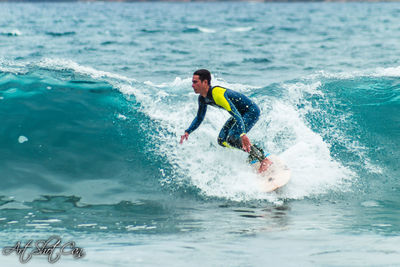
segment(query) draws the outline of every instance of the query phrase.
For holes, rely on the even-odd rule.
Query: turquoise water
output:
[[[1,188],[0,193],[0,244],[2,248],[21,241],[45,239],[58,234],[64,241],[73,240],[87,252],[83,260],[64,255],[57,264],[64,266],[393,266],[400,265],[399,164],[400,152],[400,45],[400,4],[394,3],[133,3],[102,3],[22,4],[0,3],[0,112],[2,120],[0,147]],[[228,117],[222,110],[210,109],[202,125],[183,146],[178,145],[179,138],[196,114],[197,99],[191,88],[191,75],[197,68],[209,68],[213,73],[213,83],[243,92],[251,97],[262,109],[261,119],[249,134],[251,140],[283,158],[293,172],[291,182],[279,191],[268,194],[259,192],[256,176],[246,164],[244,153],[220,148],[216,141],[219,130]],[[0,261],[8,266],[20,266],[17,255],[0,255]],[[35,256],[29,264],[40,267],[47,263],[46,256]]]

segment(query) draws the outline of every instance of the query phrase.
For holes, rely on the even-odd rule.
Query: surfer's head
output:
[[[208,81],[208,85],[211,85],[211,74],[208,70],[204,69],[200,69],[196,71],[192,74],[194,75],[198,75],[201,82],[204,82],[202,81],[206,80]]]
[[[192,87],[195,93],[198,94],[202,95],[205,98],[210,87],[211,75],[209,71],[204,69],[201,69],[194,72],[192,80]]]

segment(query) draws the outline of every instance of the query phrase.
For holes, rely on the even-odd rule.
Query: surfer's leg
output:
[[[268,169],[268,168],[272,163],[267,157],[264,152],[263,149],[254,144],[253,144],[249,153],[248,161],[251,163],[255,161],[259,161],[261,163],[260,165],[259,172],[263,172]],[[255,124],[258,121],[260,113],[259,109],[258,109],[253,112],[249,112],[245,114],[244,113],[243,119],[248,133],[250,130]]]
[[[239,129],[239,126],[233,118],[233,122],[228,132],[227,137],[227,141],[230,146],[243,150],[242,145],[242,141],[240,137],[241,132],[242,133],[241,129]],[[250,111],[242,115],[242,118],[245,125],[245,129],[247,133],[248,133],[258,120],[260,114],[259,109],[254,110]],[[254,148],[250,149],[254,151]]]
[[[251,130],[258,120],[259,118],[260,113],[259,109],[255,110],[251,111],[253,112],[247,112],[242,116],[244,124],[245,124],[245,128],[247,133]]]
[[[219,134],[218,139],[218,144],[225,147],[230,147],[230,146],[227,139],[230,131],[232,127],[235,123],[235,122],[234,118],[229,118],[224,125]]]
[[[240,131],[236,122],[234,118],[230,117],[224,125],[219,134],[218,139],[218,144],[225,147],[236,148],[243,150],[242,149],[242,142],[240,136]]]
[[[243,119],[246,129],[248,133],[256,123],[258,121],[260,113],[259,109],[257,109],[252,112],[248,112],[243,115]],[[260,162],[265,159],[265,155],[263,149],[254,144],[253,144],[249,153],[248,162],[252,162],[256,160],[260,161]]]
[[[249,163],[253,163],[254,161],[258,161],[260,162],[265,159],[265,155],[263,150],[257,146],[258,145],[253,144],[249,153],[248,160]]]
[[[242,142],[240,136],[241,135],[235,134],[229,134],[227,140],[227,141],[230,146],[238,149],[243,150]]]

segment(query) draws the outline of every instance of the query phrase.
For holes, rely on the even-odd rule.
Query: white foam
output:
[[[292,178],[285,190],[285,196],[289,198],[302,198],[308,196],[322,194],[343,184],[347,179],[352,177],[353,173],[331,158],[328,144],[324,142],[321,136],[314,132],[304,123],[297,110],[291,106],[278,101],[273,104],[273,108],[269,115],[271,119],[266,132],[268,133],[264,145],[273,151],[283,151],[280,156],[288,165],[292,172]],[[289,136],[281,141],[278,141],[282,136]]]
[[[12,29],[14,30],[6,31],[4,33],[4,31],[0,33],[2,35],[14,36],[18,36],[22,35],[21,31],[17,29]]]
[[[204,33],[216,33],[216,30],[210,28],[202,27],[199,26],[195,28],[199,29],[198,30]]]
[[[315,79],[325,78],[332,79],[350,79],[362,75],[362,73],[358,71],[356,72],[335,72],[333,73],[321,70],[312,75],[310,75],[310,78]]]
[[[211,197],[216,197],[225,198],[237,201],[243,201],[257,199],[264,199],[268,198],[274,200],[275,196],[261,193],[259,189],[259,182],[256,178],[256,174],[252,171],[251,167],[246,164],[246,155],[240,151],[226,149],[217,147],[210,142],[216,143],[215,136],[216,131],[214,130],[212,135],[193,136],[193,141],[189,144],[185,144],[182,149],[180,154],[176,155],[178,159],[176,163],[179,167],[183,174],[189,176],[192,184],[200,189],[203,195]],[[208,132],[206,130],[201,132]]]
[[[129,225],[124,228],[128,231],[148,230],[156,229],[156,226],[148,226],[146,225],[138,226]]]
[[[62,221],[58,219],[48,219],[46,220],[34,220],[31,222],[42,223],[57,223]]]
[[[17,29],[15,29],[10,32],[10,33],[15,36],[18,36],[22,35],[22,32]]]
[[[328,136],[332,139],[346,147],[347,150],[359,156],[363,161],[363,167],[369,172],[379,174],[383,172],[383,169],[378,165],[371,162],[367,155],[368,149],[366,146],[346,135],[341,128],[343,125],[336,122],[351,122],[353,114],[348,112],[336,116],[332,122],[330,127],[320,129],[322,133]],[[309,113],[319,113],[319,117],[326,116],[326,120],[330,117],[327,110],[320,110],[318,106],[313,106],[305,100],[304,94],[314,95],[323,99],[325,95],[319,88],[323,85],[320,81],[321,77],[312,76],[312,80],[316,80],[318,81],[307,83],[301,83],[289,84],[284,86],[288,91],[290,96],[289,101],[295,105],[303,104],[303,109],[299,113],[301,117],[305,117]],[[348,73],[344,75],[338,74],[330,76],[328,78],[343,79],[347,79],[350,77],[360,77],[364,74],[367,78],[373,76],[370,71],[365,71],[364,73],[358,72]],[[381,74],[375,73],[374,75],[382,76]],[[328,76],[324,75],[325,79]],[[354,172],[353,174],[350,176],[354,176]]]
[[[152,97],[142,98],[150,116],[159,120],[165,129],[177,135],[175,136],[161,134],[157,137],[160,142],[160,152],[168,157],[171,163],[177,167],[176,175],[181,179],[188,178],[193,185],[199,188],[204,195],[215,197],[223,197],[234,200],[267,199],[275,201],[279,197],[299,199],[310,196],[324,194],[331,190],[348,190],[348,185],[356,175],[353,171],[332,157],[329,143],[323,140],[322,135],[313,131],[308,124],[305,118],[307,113],[324,113],[306,100],[313,95],[322,99],[326,96],[321,90],[321,76],[325,77],[346,79],[362,75],[370,76],[371,72],[366,71],[362,73],[358,72],[338,74],[319,73],[317,77],[312,78],[304,82],[282,85],[287,91],[286,97],[272,101],[269,97],[260,95],[255,101],[260,105],[263,111],[259,122],[250,133],[251,140],[259,140],[270,152],[279,154],[292,170],[292,179],[279,195],[271,194],[267,195],[259,192],[254,175],[245,163],[245,154],[238,151],[231,151],[219,147],[216,143],[218,133],[228,116],[225,112],[209,107],[205,120],[199,129],[190,135],[189,140],[182,146],[177,145],[178,138],[188,126],[197,113],[197,97],[190,93],[190,78],[183,79],[177,78],[171,83],[166,83],[158,86],[148,82],[147,86],[154,86],[169,92],[160,95],[155,94],[156,98]],[[342,143],[351,151],[357,154],[365,160],[365,164],[370,170],[379,173],[380,169],[370,163],[369,159],[364,155],[365,149],[361,144],[349,140],[339,128],[328,135]],[[214,83],[225,87],[244,92],[260,88],[239,84],[229,84],[222,79],[213,77]],[[386,69],[379,74],[396,75],[400,68]],[[169,105],[174,98],[185,103],[178,109]],[[336,120],[346,121],[351,114],[344,114]],[[179,90],[180,98],[169,93],[173,90]],[[166,177],[163,181],[173,181],[179,185],[179,179],[170,179]],[[182,97],[183,90],[188,90],[188,96]],[[323,135],[327,131],[333,129],[321,129]],[[152,101],[158,105],[153,105]],[[302,108],[298,109],[299,104]]]
[[[383,77],[400,77],[400,66],[396,67],[382,68],[379,68],[375,71],[374,76]]]
[[[369,201],[365,201],[360,204],[364,207],[378,207],[380,206],[378,202],[371,200]]]
[[[77,227],[93,227],[97,226],[97,223],[88,223],[84,224],[78,224]]]
[[[118,119],[123,120],[127,120],[127,117],[125,115],[119,114],[117,116]]]
[[[246,163],[246,154],[240,151],[226,149],[219,146],[216,140],[219,132],[225,122],[229,118],[229,114],[221,110],[209,107],[204,122],[189,138],[183,145],[178,145],[179,137],[190,124],[197,112],[197,97],[190,87],[190,78],[176,78],[173,82],[156,85],[150,82],[146,82],[146,90],[138,90],[128,86],[119,90],[125,93],[134,94],[141,103],[144,112],[153,119],[157,120],[166,132],[159,132],[153,136],[157,141],[160,154],[166,155],[171,165],[176,167],[173,179],[165,176],[162,182],[168,183],[183,184],[188,179],[191,184],[201,190],[202,194],[212,197],[221,197],[239,201],[255,199],[267,199],[276,202],[280,197],[295,198],[301,198],[315,194],[321,194],[341,186],[348,179],[352,176],[352,172],[330,157],[329,145],[323,141],[322,137],[309,128],[295,106],[304,100],[304,94],[314,94],[323,97],[323,93],[318,89],[322,83],[316,82],[308,85],[299,83],[287,88],[290,98],[272,102],[267,96],[261,96],[255,100],[261,107],[264,112],[253,130],[249,134],[251,140],[257,140],[272,153],[279,153],[292,170],[293,178],[280,195],[274,194],[265,194],[260,192],[256,175]],[[229,84],[222,79],[213,77],[214,83],[225,87],[244,92],[260,88],[240,84]],[[283,136],[287,136],[283,140],[279,141]]]
[[[164,177],[163,183],[173,182],[178,185],[188,180],[192,185],[201,189],[203,195],[215,197],[224,197],[237,200],[260,198],[266,198],[259,191],[257,181],[250,167],[245,162],[246,154],[239,151],[224,149],[218,146],[216,141],[219,130],[229,117],[226,112],[210,107],[202,126],[195,133],[191,134],[188,141],[183,145],[178,145],[179,137],[189,125],[197,113],[197,97],[191,89],[191,78],[176,78],[173,82],[160,85],[155,85],[159,93],[149,93],[155,88],[145,88],[149,91],[140,90],[142,94],[138,96],[136,89],[123,87],[122,92],[136,95],[136,99],[140,99],[144,112],[152,118],[160,122],[166,133],[160,132],[153,136],[157,141],[160,154],[166,155],[171,164],[176,167],[175,173],[176,177]],[[230,86],[226,83],[221,84],[221,80],[217,83],[222,86]],[[148,82],[145,84],[150,86],[155,84]],[[244,84],[234,86],[244,88]],[[174,134],[165,134],[169,132]],[[178,105],[169,104],[174,103]]]
[[[0,72],[16,74],[24,74],[28,71],[26,69],[26,64],[19,63],[15,62],[11,62],[5,59],[0,58]]]
[[[23,143],[28,141],[29,139],[27,137],[23,136],[19,136],[18,141],[18,142],[22,144]]]
[[[232,28],[231,31],[236,32],[245,32],[253,30],[253,27],[235,27],[237,28]]]
[[[212,76],[213,84],[231,89],[232,89],[239,92],[248,92],[253,90],[262,88],[263,87],[257,86],[249,85],[237,83],[230,83],[219,77],[216,77]]]
[[[183,79],[177,76],[173,82],[158,84],[152,83],[154,82],[148,81],[144,82],[144,84],[151,86],[160,88],[173,87],[189,87],[190,89],[192,78],[187,78]]]
[[[388,67],[386,68],[380,67],[373,69],[360,70],[340,72],[333,72],[335,73],[324,71],[319,71],[312,75],[310,75],[310,78],[313,79],[327,78],[330,79],[350,79],[358,77],[400,77],[400,66],[396,66],[398,67]]]
[[[91,67],[81,65],[71,60],[65,59],[50,58],[46,58],[41,61],[37,63],[37,66],[42,68],[54,70],[71,70],[77,73],[89,76],[95,79],[104,79],[108,78],[111,79],[115,79],[126,82],[131,83],[137,80],[130,78],[117,74],[104,71],[97,70]]]

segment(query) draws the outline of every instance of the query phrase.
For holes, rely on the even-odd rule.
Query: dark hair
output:
[[[204,69],[200,69],[196,71],[192,74],[194,75],[198,75],[200,80],[203,82],[205,80],[207,80],[209,85],[211,84],[211,74],[208,70]]]

